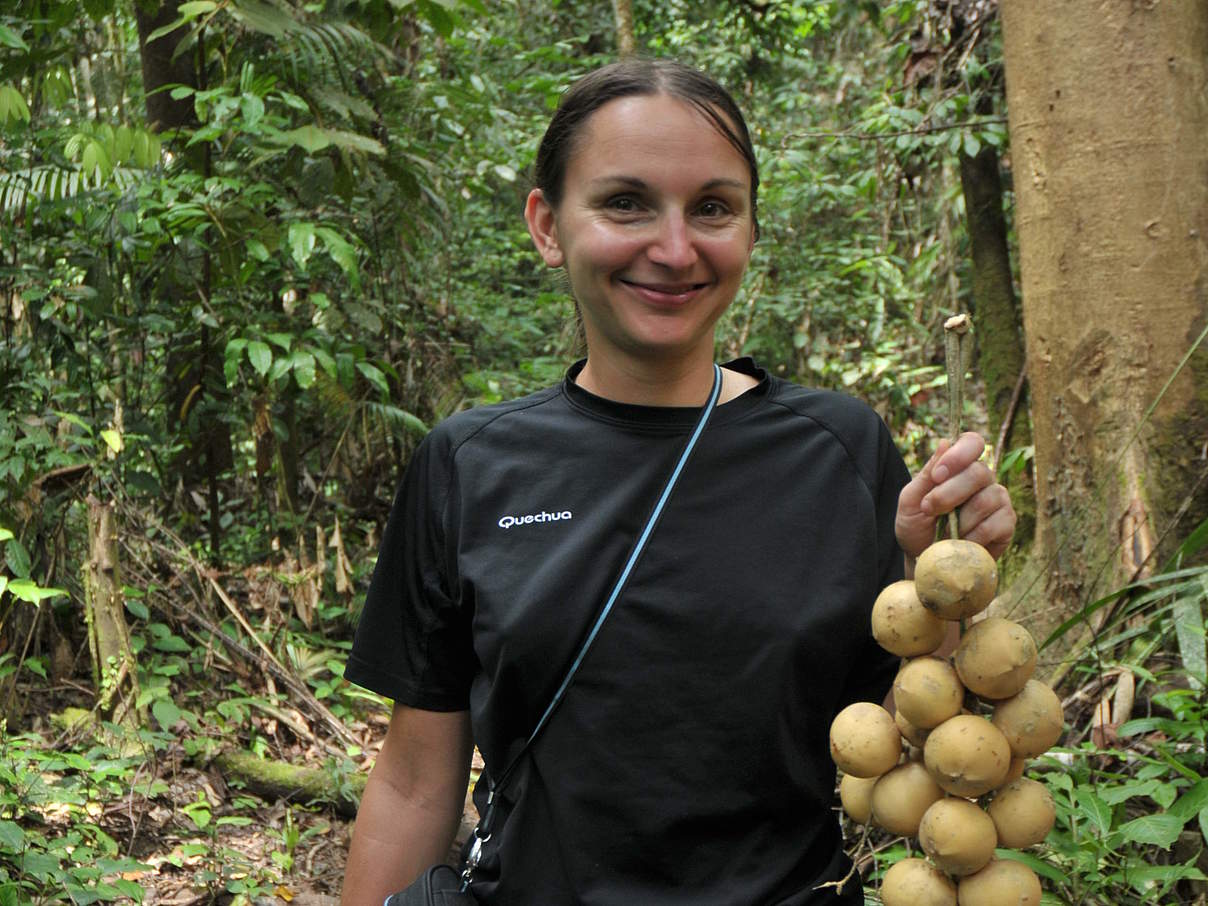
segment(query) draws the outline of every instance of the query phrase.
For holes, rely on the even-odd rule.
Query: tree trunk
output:
[[[1208,314],[1208,94],[1208,8],[1203,4],[1105,0],[1099,3],[1003,3],[1001,9],[1032,411],[1037,491],[1037,549],[1048,590],[1026,603],[1042,632],[1095,598],[1154,567],[1208,512],[1204,445],[1208,432],[1208,349],[1201,343],[1163,395],[1163,388],[1202,333]]]
[[[180,0],[170,0],[161,4],[146,7],[140,2],[134,3],[138,30],[148,123],[160,132],[196,126],[192,96],[174,100],[168,90],[156,90],[171,84],[181,84],[196,87],[197,81],[193,55],[187,53],[175,54],[178,43],[188,34],[188,27],[182,27],[151,42],[146,41],[148,34],[178,19]]]
[[[85,613],[91,654],[94,685],[97,691],[101,711],[115,722],[136,725],[141,722],[137,708],[138,690],[136,662],[124,613],[113,508],[89,494],[87,498],[89,551],[83,578],[86,595]]]
[[[632,57],[636,52],[636,44],[634,32],[634,24],[631,0],[613,0],[614,11],[617,31],[617,42],[618,54],[621,59]]]
[[[971,249],[973,313],[976,326],[978,369],[985,385],[990,432],[989,442],[1007,452],[1032,444],[1025,395],[1017,392],[1025,363],[1020,307],[1014,288],[1010,261],[998,154],[994,147],[986,144],[975,157],[960,154],[960,170]],[[1028,471],[1014,473],[1007,482],[1019,520],[1015,545],[1026,546],[1033,538],[1035,518],[1034,492]]]

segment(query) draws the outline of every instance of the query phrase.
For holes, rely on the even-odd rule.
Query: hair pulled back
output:
[[[756,205],[759,180],[757,162],[745,119],[729,93],[710,77],[692,67],[670,60],[631,59],[607,65],[591,72],[576,81],[563,95],[539,146],[535,164],[535,182],[551,207],[557,207],[562,199],[566,169],[584,125],[593,113],[608,102],[622,97],[665,94],[690,104],[702,113],[742,156],[748,165],[751,186],[750,201],[756,238],[759,232]]]

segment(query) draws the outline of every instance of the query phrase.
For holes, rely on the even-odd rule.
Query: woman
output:
[[[416,452],[395,502],[346,676],[396,701],[387,737],[365,792],[348,863],[344,903],[376,905],[446,853],[459,819],[473,740],[491,773],[503,771],[539,718],[626,558],[712,387],[715,322],[734,298],[757,237],[757,171],[746,124],[728,94],[702,74],[669,62],[618,63],[586,76],[567,92],[542,143],[524,217],[544,263],[567,271],[589,351],[559,385],[517,401],[460,413],[438,426]],[[1001,554],[1015,522],[1006,492],[978,460],[983,442],[974,434],[942,447],[912,481],[881,422],[867,406],[841,395],[796,387],[742,359],[724,366],[719,403],[621,597],[559,707],[507,787],[472,890],[484,903],[784,904],[862,902],[858,884],[816,891],[847,871],[832,805],[834,774],[826,743],[830,719],[848,701],[883,698],[897,663],[872,643],[867,620],[877,591],[904,574],[934,537],[937,517],[961,505],[962,534]]]

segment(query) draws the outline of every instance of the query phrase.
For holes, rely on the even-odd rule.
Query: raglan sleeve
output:
[[[910,474],[884,422],[877,417],[875,478],[869,490],[873,493],[876,516],[877,592],[904,577],[904,557],[896,538],[895,523],[899,495],[910,479]],[[869,665],[852,675],[843,696],[844,704],[859,701],[881,702],[889,691],[900,664],[899,658],[881,648],[872,636],[870,619],[874,599],[866,602],[867,606],[860,614],[866,635],[865,650],[858,663]]]
[[[457,597],[455,543],[450,537],[449,500],[452,483],[452,449],[438,427],[416,448],[393,502],[345,671],[345,679],[404,705],[431,711],[454,711],[468,708],[470,685],[476,670],[469,615],[464,612]]]

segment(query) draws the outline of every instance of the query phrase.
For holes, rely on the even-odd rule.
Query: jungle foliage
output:
[[[577,352],[572,306],[561,283],[538,265],[520,216],[536,142],[561,90],[577,75],[616,56],[612,6],[586,0],[185,0],[33,0],[0,16],[0,714],[0,903],[141,900],[167,878],[216,900],[244,902],[299,886],[338,889],[338,872],[316,882],[300,854],[331,831],[322,806],[289,805],[266,820],[257,799],[194,782],[181,798],[180,772],[234,743],[262,756],[316,762],[342,791],[380,735],[375,699],[342,682],[342,662],[394,487],[417,440],[439,419],[461,408],[517,395],[555,381]],[[719,333],[719,356],[754,355],[775,374],[863,396],[885,417],[912,463],[942,434],[942,321],[959,310],[975,309],[960,161],[1008,151],[994,3],[678,0],[634,5],[639,49],[701,65],[734,90],[752,125],[761,165],[760,242],[743,288]],[[1201,874],[1208,817],[1202,610],[1206,574],[1178,562],[1169,576],[1119,592],[1108,628],[1071,674],[1071,720],[1083,721],[1127,671],[1147,713],[1075,744],[1044,770],[1062,808],[1057,842],[1031,860],[1069,901],[1124,903],[1185,896]],[[89,664],[84,582],[90,497],[111,509],[133,665]],[[271,845],[254,856],[231,842],[254,818],[270,827]],[[1026,474],[1030,452],[1026,446],[1000,450],[1003,473]],[[119,685],[132,695],[133,722],[103,707]],[[898,850],[887,840],[867,853],[873,880]],[[989,431],[1006,413],[985,416],[976,391],[966,421]]]

